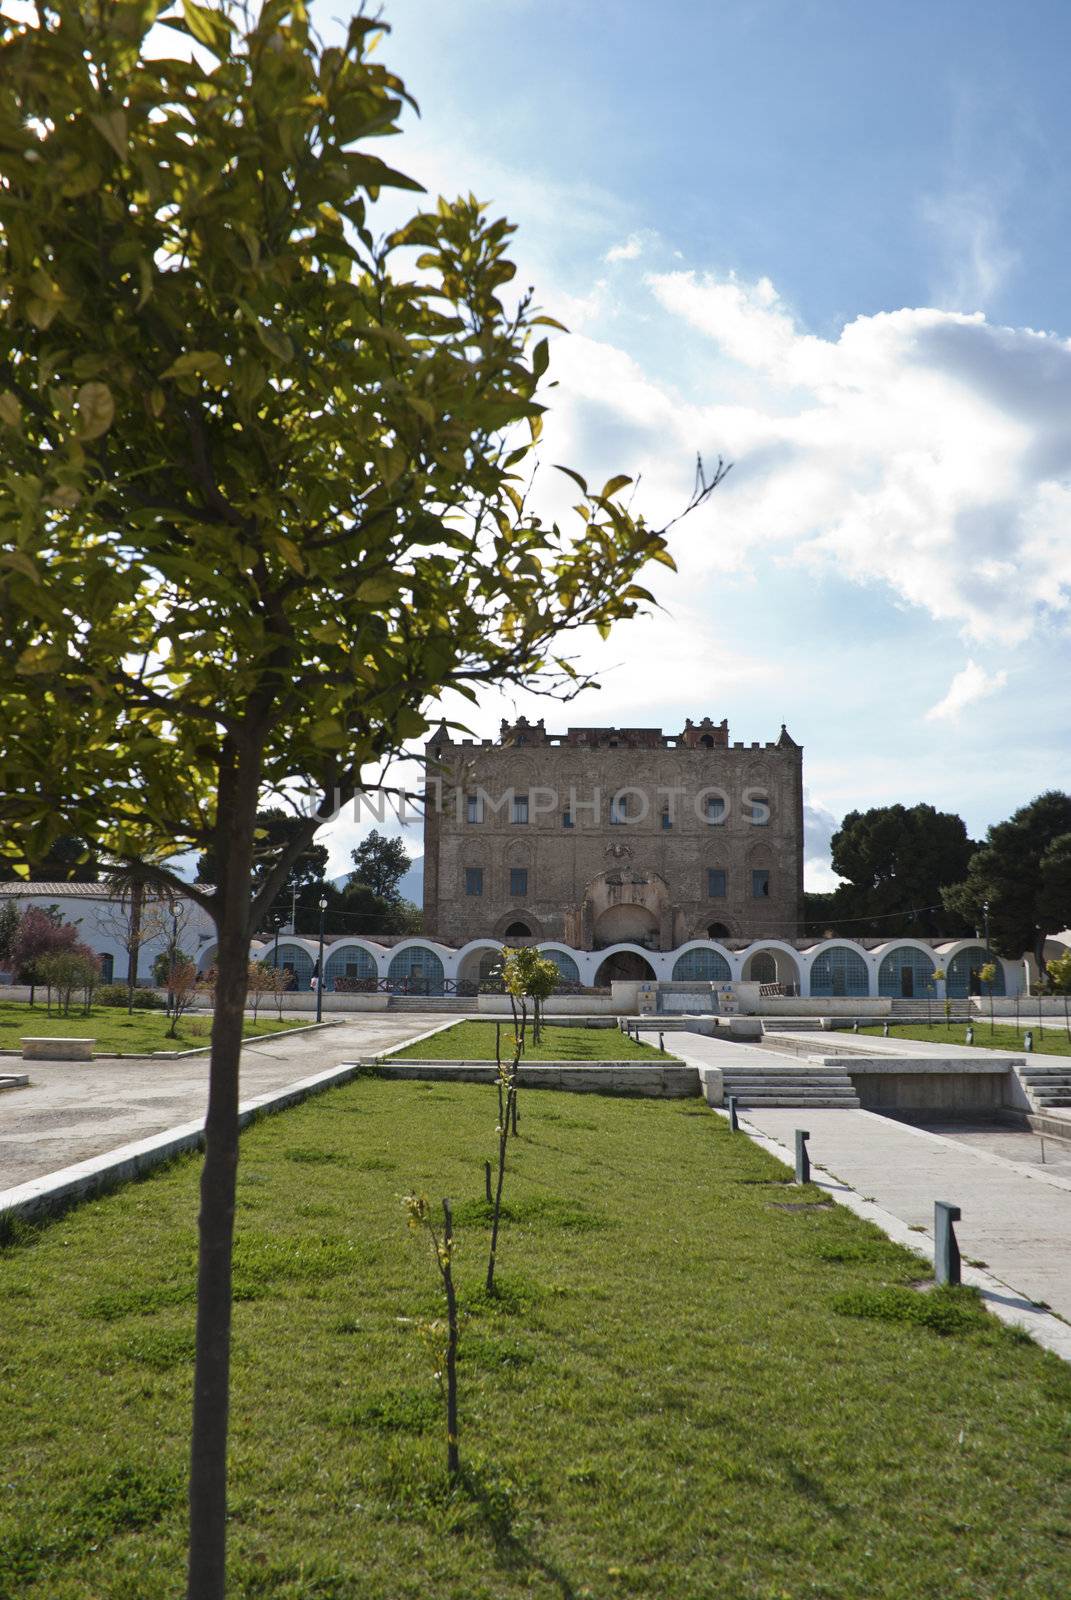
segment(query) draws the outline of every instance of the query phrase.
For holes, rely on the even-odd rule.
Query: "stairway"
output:
[[[786,1018],[762,1017],[762,1024],[763,1034],[775,1033],[822,1032],[821,1017],[808,1016],[797,1018]]]
[[[893,1000],[890,1020],[898,1022],[925,1022],[942,1023],[945,1019],[945,1004],[943,1000]],[[971,1004],[969,1000],[949,1000],[949,1019],[953,1022],[971,1022]]]
[[[476,1000],[452,996],[434,997],[391,994],[388,1000],[388,1012],[423,1013],[476,1012]]]
[[[846,1069],[829,1066],[797,1066],[787,1063],[768,1066],[752,1062],[737,1068],[726,1064],[723,1068],[724,1096],[734,1096],[742,1107],[859,1108],[860,1104]]]
[[[1039,1112],[1052,1107],[1071,1107],[1071,1059],[1065,1066],[1049,1065],[1036,1065],[1028,1058],[1026,1064],[1017,1068],[1018,1075],[1032,1103]]]

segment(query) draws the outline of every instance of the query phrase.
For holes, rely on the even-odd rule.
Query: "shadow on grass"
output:
[[[507,1570],[537,1571],[550,1583],[556,1586],[563,1600],[576,1600],[577,1592],[570,1578],[554,1563],[541,1554],[522,1527],[516,1486],[493,1469],[482,1463],[464,1465],[453,1494],[464,1498],[476,1513],[479,1524],[490,1540],[497,1563]]]

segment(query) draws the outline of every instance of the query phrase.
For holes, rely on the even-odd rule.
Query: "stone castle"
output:
[[[428,741],[424,852],[424,913],[426,934],[455,948],[474,938],[557,940],[582,951],[624,943],[667,952],[692,939],[794,939],[802,907],[803,869],[802,749],[784,729],[773,743],[730,743],[727,722],[688,721],[679,735],[648,728],[571,728],[558,735],[524,719],[502,726],[499,740],[453,742],[443,726]]]

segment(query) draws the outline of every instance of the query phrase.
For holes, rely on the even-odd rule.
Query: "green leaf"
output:
[[[229,50],[231,33],[230,26],[221,12],[195,4],[192,0],[183,0],[183,17],[189,32],[196,40],[218,55],[223,55]]]
[[[11,391],[0,392],[0,421],[8,426],[18,428],[21,423],[21,406],[17,398]]]
[[[400,585],[396,579],[389,577],[377,577],[363,581],[356,590],[356,599],[374,604],[392,601],[397,598]]]
[[[125,159],[128,151],[128,132],[126,115],[120,108],[102,114],[90,113],[90,121],[120,159]]]
[[[532,369],[535,376],[539,379],[546,371],[549,364],[549,350],[547,338],[543,338],[536,345],[532,354]]]
[[[283,332],[262,321],[257,321],[256,326],[257,334],[265,348],[279,360],[285,363],[291,362],[294,354],[293,346],[288,336]]]
[[[608,480],[602,490],[599,498],[608,499],[619,492],[623,488],[633,481],[629,475],[617,475]]]
[[[178,379],[199,375],[214,384],[222,384],[227,378],[227,368],[223,357],[214,351],[195,350],[186,353],[179,357],[160,374],[161,379],[169,378]]]
[[[41,584],[41,578],[37,568],[29,556],[23,550],[13,549],[0,553],[0,564],[29,577],[36,584]]]
[[[581,475],[571,468],[558,464],[554,464],[555,469],[563,473],[577,483],[583,494],[588,496],[589,492],[587,482]]]
[[[115,404],[110,388],[104,383],[95,381],[84,383],[78,391],[77,400],[79,423],[77,436],[83,443],[98,438],[106,432],[114,420]]]

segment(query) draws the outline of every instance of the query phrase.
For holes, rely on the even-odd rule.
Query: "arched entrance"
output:
[[[605,959],[599,967],[595,976],[595,987],[607,987],[614,981],[641,981],[654,980],[655,974],[651,963],[636,951],[620,950],[614,952]]]

